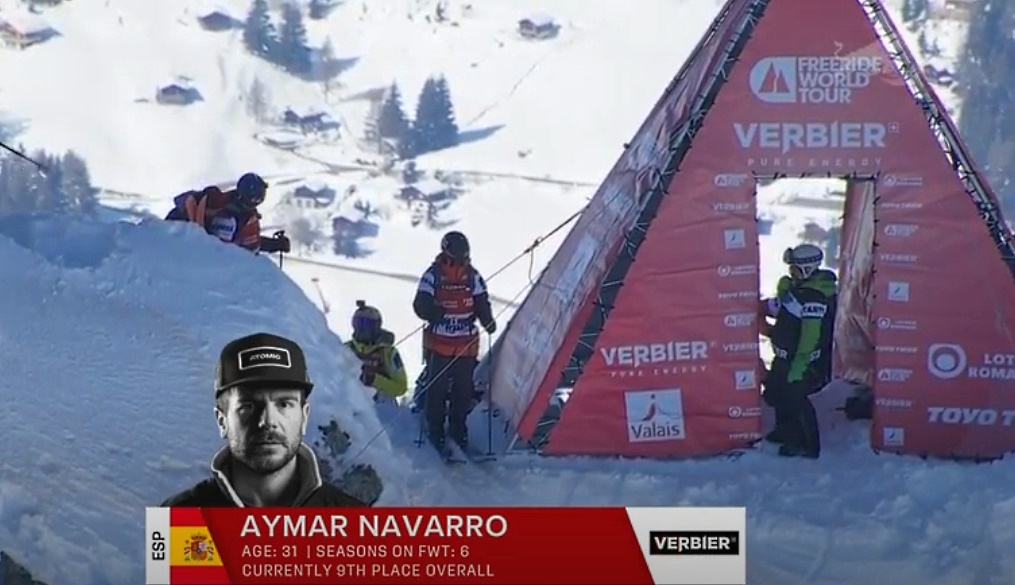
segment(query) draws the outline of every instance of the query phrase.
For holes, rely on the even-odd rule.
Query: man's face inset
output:
[[[303,391],[298,389],[255,389],[239,388],[232,391],[227,402],[228,409],[217,412],[218,423],[229,444],[230,451],[235,458],[256,472],[264,474],[269,474],[279,470],[295,457],[305,433],[309,406],[303,402]]]

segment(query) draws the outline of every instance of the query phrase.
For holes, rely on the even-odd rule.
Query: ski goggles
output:
[[[788,248],[784,251],[782,259],[784,263],[790,265],[819,265],[823,258],[820,255],[814,254],[802,257],[796,255],[794,248]]]
[[[795,256],[793,248],[788,248],[784,251],[782,259],[784,263],[789,265],[789,273],[791,277],[798,279],[806,278],[812,274],[820,265],[821,260],[820,257],[808,257],[802,258]]]
[[[366,334],[374,334],[380,332],[380,324],[377,319],[365,316],[357,316],[353,318],[352,326],[355,332]]]
[[[789,266],[788,272],[792,279],[798,280],[802,280],[809,277],[817,270],[818,266],[814,265],[809,265],[793,264]]]

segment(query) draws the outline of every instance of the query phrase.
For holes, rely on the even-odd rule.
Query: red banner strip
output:
[[[449,508],[321,509],[222,508],[172,509],[169,515],[173,528],[184,526],[207,530],[214,545],[194,547],[199,538],[184,531],[170,531],[169,549],[190,552],[174,556],[167,574],[169,584],[302,585],[345,583],[379,584],[410,583],[429,584],[602,585],[691,584],[705,581],[744,584],[746,568],[743,542],[746,518],[744,508],[544,508],[458,509]],[[150,545],[158,543],[167,530],[151,509],[147,519]],[[156,577],[161,548],[152,546],[148,581],[166,585],[165,577]]]

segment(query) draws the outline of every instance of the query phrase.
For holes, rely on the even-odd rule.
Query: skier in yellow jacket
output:
[[[394,346],[394,335],[383,328],[382,316],[378,309],[368,305],[363,301],[357,301],[357,308],[352,319],[353,334],[351,339],[346,344],[362,362],[360,379],[363,384],[376,389],[375,402],[392,402],[408,392],[408,378],[400,354]]]

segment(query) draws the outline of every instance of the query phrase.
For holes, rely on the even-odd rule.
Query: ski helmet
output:
[[[361,342],[370,342],[376,340],[380,334],[383,322],[381,313],[377,308],[367,305],[363,300],[356,301],[357,308],[352,317],[353,340]]]
[[[441,242],[441,252],[454,261],[464,263],[470,260],[470,245],[468,240],[465,235],[457,231],[451,231],[444,235]]]
[[[824,259],[824,251],[817,245],[804,243],[792,248],[787,248],[783,255],[783,260],[789,267],[790,274],[794,279],[801,280],[808,278],[821,267]]]
[[[241,176],[236,185],[236,195],[238,200],[247,208],[255,208],[264,202],[268,185],[260,175],[251,172]]]

